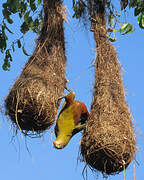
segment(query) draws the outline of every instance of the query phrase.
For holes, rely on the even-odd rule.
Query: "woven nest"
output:
[[[129,110],[128,106],[125,100],[125,96],[123,84],[121,74],[121,67],[119,62],[117,59],[117,55],[115,49],[108,41],[105,36],[101,36],[102,34],[102,29],[98,29],[94,32],[97,48],[97,57],[95,65],[95,82],[93,98],[92,102],[90,115],[85,129],[83,135],[81,142],[81,160],[85,162],[92,170],[96,170],[100,171],[104,174],[110,175],[118,173],[127,168],[131,161],[135,159],[136,145],[136,141],[135,139],[133,125],[131,121],[131,114]]]
[[[16,81],[5,100],[6,113],[10,118],[12,122],[18,128],[26,135],[36,134],[36,135],[42,132],[47,129],[52,125],[56,118],[57,111],[60,103],[57,104],[58,97],[62,95],[63,93],[66,81],[65,76],[65,63],[66,65],[65,48],[64,33],[62,11],[62,2],[57,0],[49,1],[44,0],[44,21],[42,29],[38,40],[37,45],[33,54],[28,61],[23,70],[20,76]]]

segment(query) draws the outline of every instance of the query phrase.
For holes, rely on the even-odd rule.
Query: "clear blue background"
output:
[[[0,155],[0,179],[7,180],[27,180],[31,179],[40,180],[40,179],[47,180],[74,180],[72,179],[83,180],[82,171],[84,167],[84,163],[77,161],[81,136],[81,133],[74,136],[66,148],[62,150],[57,150],[53,148],[52,142],[55,138],[54,134],[49,131],[45,133],[43,139],[35,139],[27,138],[25,143],[25,138],[20,135],[20,134],[11,141],[13,133],[7,120],[4,115],[0,115],[0,142],[1,146]],[[143,175],[144,165],[143,161],[144,157],[144,139],[143,135],[144,129],[143,123],[144,103],[143,104],[144,96],[143,97],[144,88],[144,31],[139,28],[137,24],[137,19],[133,17],[133,11],[128,11],[127,18],[124,20],[133,23],[136,29],[135,29],[134,33],[124,36],[117,34],[118,41],[114,44],[117,51],[119,60],[124,68],[123,76],[126,93],[126,97],[135,121],[135,126],[138,145],[138,151],[136,155],[137,164],[135,161],[136,180],[140,180],[144,179],[144,173]],[[93,34],[84,28],[82,24],[72,18],[71,1],[68,2],[65,0],[64,3],[69,10],[68,16],[69,20],[65,25],[66,46],[67,66],[67,70],[66,75],[70,82],[67,86],[76,92],[76,98],[85,103],[90,110],[94,78],[94,70],[92,66],[95,56],[95,44],[93,40]],[[1,84],[0,89],[0,102],[3,106],[4,99],[7,95],[10,88],[20,74],[28,58],[24,56],[21,50],[17,49],[13,56],[14,61],[12,62],[10,71],[6,72],[0,69],[0,80]],[[35,35],[29,31],[25,38],[26,48],[29,54],[33,52],[35,45],[34,41]],[[20,20],[14,15],[15,23],[11,28],[15,35],[11,36],[10,40],[14,40],[20,36],[18,29],[19,29]],[[132,162],[125,172],[126,180],[134,180],[134,166]],[[88,169],[88,179],[92,180],[97,178],[102,180],[103,176],[99,173],[94,174]],[[125,178],[123,172],[115,176],[109,176],[108,179],[113,180],[115,179],[120,180]],[[3,62],[3,55],[0,53],[0,67]],[[27,145],[30,152],[29,153],[26,147],[26,143]]]

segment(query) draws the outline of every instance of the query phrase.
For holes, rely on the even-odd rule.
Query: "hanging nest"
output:
[[[97,18],[96,22],[101,24],[95,24],[93,27],[94,35],[96,43],[97,55],[95,66],[95,82],[92,102],[90,115],[88,119],[86,127],[84,131],[80,146],[81,150],[81,160],[85,162],[92,170],[96,170],[100,171],[104,174],[110,175],[118,173],[127,168],[131,161],[135,159],[136,145],[136,141],[135,139],[133,125],[131,121],[132,117],[127,104],[125,100],[125,95],[121,73],[121,67],[119,62],[117,56],[115,48],[111,45],[106,37],[105,32],[105,20],[101,13]]]
[[[40,35],[38,39],[37,45],[33,54],[28,61],[23,70],[20,76],[16,81],[5,100],[6,113],[10,118],[13,124],[18,128],[26,135],[37,135],[41,133],[45,130],[51,127],[55,120],[59,104],[57,101],[60,96],[62,96],[66,82],[65,75],[65,64],[66,66],[65,47],[64,32],[63,23],[63,9],[62,2],[57,0],[44,0],[44,20],[42,28]]]

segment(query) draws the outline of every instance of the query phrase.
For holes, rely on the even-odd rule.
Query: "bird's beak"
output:
[[[64,148],[63,145],[59,144],[58,144],[55,142],[53,142],[54,147],[57,149],[63,149]]]
[[[73,92],[71,90],[66,87],[64,88],[69,92]]]
[[[58,99],[58,101],[66,97],[68,95],[63,95],[65,96],[60,96]],[[71,90],[66,87],[64,88],[69,92],[73,92]]]

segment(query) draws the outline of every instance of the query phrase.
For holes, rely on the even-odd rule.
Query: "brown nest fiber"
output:
[[[58,97],[62,95],[63,93],[66,81],[65,76],[65,63],[66,65],[65,48],[64,32],[63,23],[63,11],[62,2],[59,0],[44,0],[44,21],[43,25],[38,41],[37,45],[33,54],[28,61],[23,70],[20,76],[16,81],[5,100],[6,113],[12,121],[22,132],[26,134],[38,134],[49,128],[55,120],[59,104],[57,104]]]
[[[121,73],[121,67],[117,57],[116,51],[114,47],[110,44],[105,35],[105,21],[103,26],[102,22],[101,24],[94,27],[94,35],[96,43],[97,51],[97,56],[95,66],[95,81],[93,97],[90,115],[85,129],[83,135],[81,142],[81,150],[82,160],[93,170],[97,170],[109,175],[118,173],[127,168],[130,163],[135,157],[136,147],[136,143],[133,126],[131,120],[132,117],[127,104],[125,100],[125,95]]]

